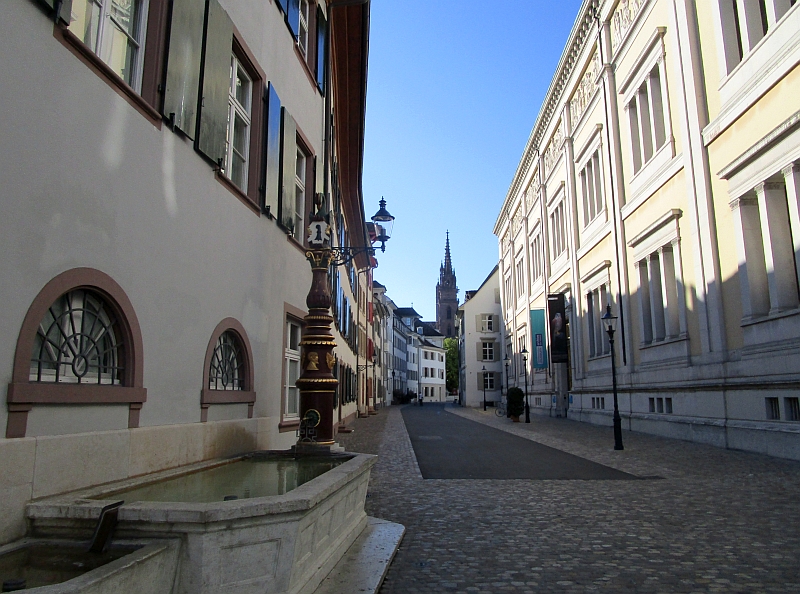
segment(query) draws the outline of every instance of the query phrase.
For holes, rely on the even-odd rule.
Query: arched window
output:
[[[253,386],[253,367],[252,350],[243,326],[235,318],[227,318],[219,323],[212,334],[206,353],[204,369],[203,387],[201,393],[201,422],[208,421],[208,410],[211,405],[236,404],[248,404],[248,418],[252,418],[256,395]]]
[[[146,391],[143,387],[142,354],[142,337],[132,304],[120,286],[105,273],[89,268],[78,268],[61,273],[45,285],[33,301],[23,321],[17,344],[11,383],[7,390],[8,417],[6,438],[25,437],[28,413],[37,404],[69,405],[104,404],[129,406],[128,428],[138,427],[140,410],[146,399]]]
[[[447,320],[452,319],[452,310],[450,306],[448,306],[447,309]]]
[[[37,329],[31,357],[30,382],[83,383],[106,385],[123,385],[125,345],[114,314],[102,296],[98,292],[85,289],[76,289],[61,296],[49,307]]]
[[[234,332],[229,330],[222,333],[217,341],[211,360],[209,372],[209,390],[244,390],[244,379],[243,375],[245,363],[243,350],[241,346],[241,342]]]

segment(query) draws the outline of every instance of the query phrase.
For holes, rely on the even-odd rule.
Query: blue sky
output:
[[[435,320],[435,288],[444,254],[445,232],[449,229],[452,255],[462,302],[465,290],[477,289],[498,261],[498,245],[492,229],[574,21],[582,0],[508,0],[502,3],[477,0],[372,0],[363,190],[367,217],[376,212],[381,195],[387,200],[387,208],[396,218],[393,236],[379,260],[375,276],[398,306],[413,306],[427,320]]]

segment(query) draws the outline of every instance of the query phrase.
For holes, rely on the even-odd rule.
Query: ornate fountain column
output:
[[[301,341],[301,375],[296,384],[300,392],[300,412],[301,424],[299,432],[298,444],[326,446],[334,443],[333,405],[338,381],[333,374],[336,359],[332,352],[336,344],[330,327],[334,320],[330,313],[331,297],[328,275],[329,268],[335,257],[330,247],[330,229],[323,217],[317,213],[311,220],[309,242],[313,247],[305,253],[312,267],[312,284],[306,300],[309,313],[304,318],[306,322]]]

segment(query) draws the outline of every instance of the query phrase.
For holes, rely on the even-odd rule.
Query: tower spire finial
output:
[[[445,272],[451,272],[452,268],[450,248],[449,241],[449,230],[447,230],[446,235],[446,240],[445,257],[444,268]]]

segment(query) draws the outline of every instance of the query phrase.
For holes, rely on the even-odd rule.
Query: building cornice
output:
[[[513,179],[492,232],[498,236],[501,228],[509,216],[510,206],[527,176],[545,138],[545,134],[553,121],[560,116],[559,105],[576,66],[579,62],[587,43],[594,39],[591,34],[596,28],[594,14],[599,11],[602,0],[584,0],[560,59],[555,73],[527,142]]]

